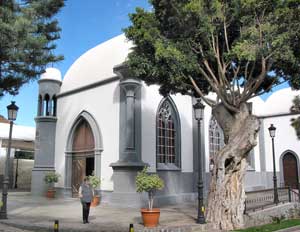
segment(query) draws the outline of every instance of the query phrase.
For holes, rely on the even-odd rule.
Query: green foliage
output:
[[[58,21],[52,17],[64,6],[64,0],[0,0],[0,84],[1,94],[9,93],[15,95],[23,84],[35,79],[44,71],[47,64],[57,62],[63,59],[63,57],[54,55],[53,50],[57,47],[53,42],[61,37],[59,35],[60,29],[58,26]]]
[[[100,178],[98,176],[92,175],[87,177],[89,178],[89,181],[91,185],[94,189],[100,186],[101,182]]]
[[[15,158],[18,159],[28,159],[33,160],[34,158],[34,152],[29,151],[25,151],[19,150],[21,151],[16,151],[15,154]]]
[[[200,96],[200,93],[191,82],[191,76],[204,96],[211,91],[216,92],[220,100],[225,103],[227,108],[231,106],[237,108],[252,97],[270,91],[272,87],[286,80],[295,89],[300,89],[300,0],[232,0],[228,1],[212,0],[149,0],[153,7],[151,11],[146,11],[138,7],[135,13],[129,15],[132,25],[124,30],[127,38],[133,41],[135,46],[130,54],[126,63],[129,67],[132,74],[150,84],[160,84],[160,94],[166,95],[170,93],[179,93]]]
[[[284,220],[286,219],[285,215],[280,215],[282,216],[271,216],[273,223],[275,223],[279,224]]]
[[[296,117],[298,118],[292,118],[291,121],[291,126],[294,128],[298,139],[300,139],[300,117]],[[293,113],[300,113],[300,96],[296,96],[293,100],[293,104],[290,110],[292,114]]]
[[[47,172],[44,177],[45,184],[46,183],[48,184],[57,183],[60,177],[60,175],[54,172]]]
[[[159,190],[163,188],[164,187],[164,183],[162,179],[156,174],[148,174],[147,172],[148,168],[146,167],[140,172],[138,172],[138,174],[136,177],[136,191],[139,192],[154,192],[155,190]]]

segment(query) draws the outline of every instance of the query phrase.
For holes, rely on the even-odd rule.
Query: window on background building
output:
[[[213,158],[216,154],[224,145],[224,137],[223,132],[221,128],[214,117],[212,116],[210,120],[209,127],[209,146],[210,162],[214,161],[213,160]],[[254,149],[252,149],[247,157],[248,166],[248,170],[254,170],[255,166],[254,165]]]
[[[209,123],[209,150],[210,160],[212,160],[215,155],[224,145],[224,139],[223,132],[221,128],[214,117],[212,116]]]
[[[180,128],[179,117],[174,104],[170,98],[171,97],[166,97],[160,105],[157,115],[157,121],[156,125],[157,131],[157,169],[165,169],[180,168]]]

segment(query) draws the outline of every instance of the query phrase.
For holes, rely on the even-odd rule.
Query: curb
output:
[[[279,230],[276,232],[293,232],[300,231],[300,226],[296,226],[292,227],[284,229]]]

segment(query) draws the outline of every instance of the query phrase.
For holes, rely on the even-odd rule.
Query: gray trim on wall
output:
[[[288,113],[284,113],[274,114],[266,115],[258,116],[259,119],[262,119],[276,117],[289,116],[296,115],[300,115],[300,113],[294,113],[290,112]]]
[[[120,77],[116,76],[108,78],[105,79],[91,84],[81,87],[68,91],[61,93],[57,95],[57,99],[60,98],[74,94],[81,92],[98,87],[104,85],[120,80]]]

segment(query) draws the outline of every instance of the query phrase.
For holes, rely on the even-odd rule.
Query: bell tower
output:
[[[38,105],[37,116],[35,119],[36,123],[35,151],[35,155],[34,166],[32,172],[31,191],[33,195],[44,195],[48,187],[44,181],[44,177],[46,172],[55,172],[55,139],[57,116],[56,118],[57,103],[57,99],[56,97],[59,93],[62,82],[61,78],[61,74],[59,70],[54,68],[47,68],[45,73],[42,74],[40,80],[38,81],[39,85]]]

